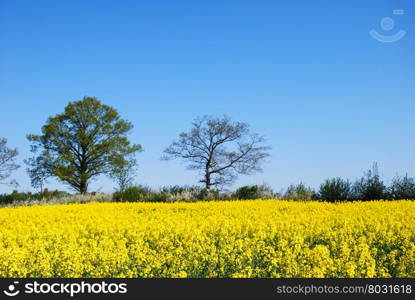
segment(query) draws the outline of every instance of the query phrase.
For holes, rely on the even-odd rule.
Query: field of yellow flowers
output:
[[[415,201],[381,201],[334,204],[314,202],[296,202],[272,200],[183,203],[164,204],[160,203],[98,203],[5,208],[0,208],[0,277],[415,277]]]

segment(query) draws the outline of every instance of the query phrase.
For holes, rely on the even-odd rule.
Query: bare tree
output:
[[[15,163],[15,159],[18,154],[18,153],[17,149],[11,149],[7,147],[7,140],[4,138],[0,138],[0,183],[5,184],[9,184],[3,181],[8,178],[14,170],[18,169],[20,166]],[[13,181],[9,183],[14,185],[18,184],[14,181]]]
[[[205,184],[206,190],[212,187],[221,186],[234,182],[239,174],[248,175],[261,170],[260,164],[262,160],[270,155],[266,152],[271,148],[262,144],[265,142],[264,137],[251,133],[247,124],[240,122],[232,122],[229,118],[225,116],[221,118],[207,116],[203,116],[194,120],[190,132],[186,133],[181,133],[178,141],[174,141],[169,147],[164,150],[165,155],[161,158],[165,160],[179,158],[188,162],[188,169],[198,170],[203,174],[203,178],[199,181]]]

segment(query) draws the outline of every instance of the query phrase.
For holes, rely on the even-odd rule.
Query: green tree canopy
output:
[[[28,140],[32,143],[32,151],[35,156],[27,160],[29,174],[42,174],[43,177],[54,176],[63,182],[68,184],[80,193],[86,193],[90,180],[101,174],[111,175],[113,169],[128,163],[125,158],[141,150],[141,146],[130,142],[127,135],[133,127],[131,123],[122,119],[114,108],[103,104],[98,99],[91,97],[85,97],[81,100],[69,103],[65,108],[65,112],[49,118],[43,127],[41,135],[27,135]]]

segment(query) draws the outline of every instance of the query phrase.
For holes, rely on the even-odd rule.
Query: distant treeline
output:
[[[337,177],[325,180],[316,191],[302,183],[291,185],[283,192],[275,192],[267,184],[259,185],[242,186],[234,191],[222,191],[215,189],[208,189],[198,186],[168,186],[157,190],[141,185],[130,186],[122,191],[118,191],[110,195],[98,194],[87,201],[81,195],[72,195],[63,191],[50,191],[46,189],[41,193],[20,193],[16,191],[10,194],[0,195],[0,204],[4,205],[11,204],[24,204],[27,200],[36,203],[66,203],[95,201],[134,202],[186,202],[228,200],[263,199],[279,199],[299,201],[321,201],[330,202],[353,201],[388,200],[415,199],[415,179],[408,176],[400,177],[395,177],[389,186],[385,185],[378,173],[377,165],[375,164],[372,169],[366,172],[363,177],[354,182]],[[68,200],[68,196],[73,198]]]
[[[41,134],[27,134],[33,156],[24,160],[31,185],[38,193],[20,193],[16,191],[10,194],[0,196],[0,204],[11,204],[28,200],[42,202],[65,198],[65,204],[77,199],[93,199],[86,197],[78,197],[70,200],[67,193],[58,191],[52,192],[45,190],[49,178],[54,178],[67,185],[79,194],[90,195],[89,184],[100,175],[107,175],[117,186],[117,192],[110,196],[113,201],[141,201],[164,202],[211,200],[252,199],[274,198],[304,201],[313,200],[321,200],[330,202],[387,199],[415,199],[415,180],[407,176],[394,178],[390,186],[386,186],[379,176],[376,164],[361,178],[355,182],[340,178],[327,179],[316,191],[302,183],[290,186],[283,192],[276,192],[266,185],[243,186],[232,192],[223,189],[234,183],[240,175],[251,175],[262,170],[262,165],[270,156],[270,149],[263,135],[252,132],[249,125],[243,122],[231,120],[228,116],[202,116],[194,119],[189,130],[181,133],[163,152],[162,160],[179,159],[186,163],[187,168],[199,172],[200,176],[198,182],[204,186],[166,187],[155,191],[147,187],[134,185],[138,166],[136,155],[143,150],[141,145],[129,140],[128,135],[134,127],[132,123],[121,118],[116,109],[102,103],[94,97],[84,97],[81,101],[69,102],[62,113],[49,117],[41,129]],[[0,138],[0,184],[19,185],[15,180],[10,180],[11,174],[20,167],[16,162],[17,149],[8,148],[6,138]]]

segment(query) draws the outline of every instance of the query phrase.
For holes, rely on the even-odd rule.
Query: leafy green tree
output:
[[[42,128],[42,135],[27,135],[28,140],[32,143],[32,151],[35,156],[28,160],[29,170],[43,173],[57,178],[82,194],[87,193],[88,185],[93,178],[102,174],[110,175],[116,166],[124,163],[124,157],[129,156],[142,149],[140,145],[130,143],[127,135],[133,127],[131,123],[122,119],[114,108],[103,104],[98,99],[91,97],[84,97],[82,100],[68,103],[63,113],[50,117]]]
[[[319,196],[321,200],[331,202],[348,200],[351,195],[351,184],[348,180],[344,180],[338,177],[338,178],[327,179],[324,183],[320,185],[319,192]]]
[[[114,165],[112,170],[109,176],[117,183],[119,192],[123,192],[128,188],[132,186],[136,174],[137,166],[137,160],[133,157],[121,157],[119,161]]]

